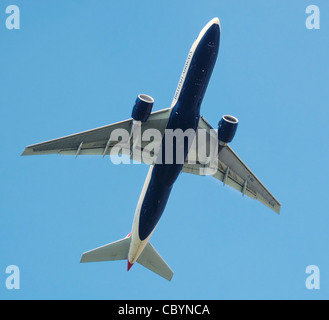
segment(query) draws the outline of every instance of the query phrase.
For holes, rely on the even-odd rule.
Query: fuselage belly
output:
[[[215,64],[219,48],[220,30],[218,20],[210,22],[201,32],[199,36],[193,44],[188,56],[174,99],[171,112],[166,129],[173,130],[180,129],[184,132],[190,128],[195,132],[198,126],[200,115],[200,107]],[[171,163],[166,163],[166,152],[168,152],[168,146],[166,146],[166,132],[162,141],[160,157],[150,168],[136,209],[131,236],[132,238],[128,258],[128,262],[133,263],[135,262],[147,243],[164,211],[166,205],[174,183],[182,169],[184,162],[189,150],[189,142],[185,138],[180,145],[176,146],[176,141],[169,146],[172,153],[172,159]],[[176,157],[176,148],[183,148],[183,159]]]

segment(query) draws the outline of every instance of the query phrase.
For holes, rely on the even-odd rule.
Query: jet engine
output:
[[[218,141],[219,139],[221,145],[225,145],[231,142],[233,139],[237,129],[238,123],[238,119],[230,115],[224,115],[218,124]]]
[[[154,101],[154,100],[151,96],[143,94],[139,94],[135,102],[135,104],[132,111],[132,118],[136,121],[146,122],[148,120],[149,116],[151,113]]]

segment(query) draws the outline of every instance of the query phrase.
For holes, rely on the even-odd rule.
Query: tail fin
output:
[[[127,259],[131,240],[130,236],[125,238],[117,241],[97,248],[83,253],[80,261],[81,263],[90,262],[108,261],[123,260]],[[150,243],[148,243],[137,260],[137,262],[152,271],[166,279],[170,281],[173,276],[173,272],[170,268]]]

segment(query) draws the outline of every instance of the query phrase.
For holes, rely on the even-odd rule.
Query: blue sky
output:
[[[0,183],[0,298],[5,299],[328,299],[329,295],[329,214],[327,206],[329,173],[328,117],[329,51],[329,1],[190,1],[90,1],[65,1],[5,0],[0,3],[1,78],[0,111],[1,154]],[[202,107],[202,114],[214,127],[223,114],[231,114],[239,118],[239,128],[231,146],[283,205],[280,216],[256,201],[242,197],[239,193],[211,178],[182,174],[178,178],[163,216],[150,241],[174,271],[173,281],[168,282],[139,265],[135,265],[127,274],[125,261],[88,264],[79,264],[82,252],[124,237],[130,232],[134,212],[148,169],[146,165],[114,165],[108,158],[49,156],[19,157],[25,146],[129,118],[137,93],[148,93],[155,98],[155,111],[170,105],[190,46],[204,25],[216,15],[221,20],[221,44],[217,62]],[[307,30],[305,8],[313,3],[320,8],[320,30]],[[13,4],[20,7],[20,30],[6,30],[6,7]],[[320,290],[308,290],[305,285],[307,265],[318,265],[320,272]],[[5,285],[8,265],[18,265],[20,272],[20,290],[8,290]]]

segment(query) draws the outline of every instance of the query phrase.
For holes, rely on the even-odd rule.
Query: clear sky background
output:
[[[329,181],[328,107],[329,62],[329,2],[307,0],[271,1],[153,1],[3,0],[0,4],[0,123],[1,145],[0,188],[0,298],[5,299],[329,299],[329,216],[328,203]],[[146,165],[115,165],[100,156],[81,157],[49,156],[19,157],[25,146],[112,123],[129,118],[137,94],[145,93],[155,97],[154,111],[170,106],[190,46],[204,25],[217,15],[221,22],[221,43],[217,62],[201,110],[202,115],[215,127],[223,114],[231,114],[239,118],[239,128],[231,145],[234,150],[282,204],[280,217],[257,201],[247,198],[212,178],[181,174],[176,182],[164,214],[150,241],[175,272],[170,283],[136,263],[127,274],[125,261],[84,264],[78,263],[83,252],[124,237],[130,232],[135,209],[148,169]],[[19,5],[21,18],[21,30],[6,30],[6,6]],[[316,4],[320,9],[320,30],[308,30],[305,25],[307,5]],[[7,265],[18,265],[20,272],[20,290],[8,290],[5,285]],[[320,270],[320,290],[308,290],[305,285],[307,265],[317,265]]]

